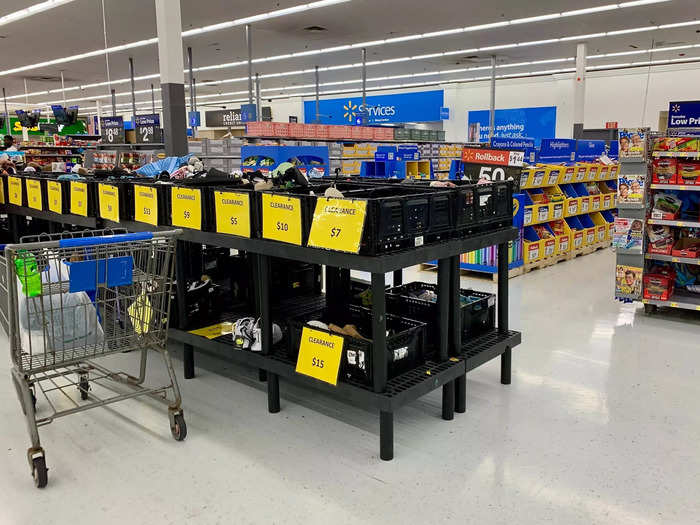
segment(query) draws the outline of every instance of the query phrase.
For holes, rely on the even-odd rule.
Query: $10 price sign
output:
[[[301,202],[299,198],[267,193],[262,193],[263,220],[263,238],[284,242],[297,245],[302,245],[301,206]]]
[[[316,203],[308,244],[311,247],[323,248],[338,251],[358,253],[360,248],[366,213],[367,201],[319,197]]]
[[[344,341],[343,337],[307,327],[303,328],[296,369],[296,373],[306,375],[335,386],[337,382]]]

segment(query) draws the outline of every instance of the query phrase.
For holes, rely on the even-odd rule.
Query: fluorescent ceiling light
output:
[[[527,18],[510,20],[425,33],[409,35],[392,38],[352,44],[348,46],[338,46],[312,51],[306,51],[293,53],[253,60],[253,62],[263,62],[286,59],[314,54],[325,54],[339,51],[350,48],[371,47],[413,40],[438,37],[447,34],[464,33],[558,18],[564,15],[560,12],[533,16]],[[290,9],[297,9],[303,11],[349,1],[351,0],[322,0],[291,8],[283,9],[246,18],[190,30],[183,32],[183,36],[188,36],[244,24],[254,21],[267,19],[289,13]],[[0,72],[0,76],[16,73],[28,70],[72,61],[140,46],[146,45],[157,42],[155,38],[102,50],[93,51],[88,53],[48,61],[37,64],[27,65]],[[590,9],[608,10],[615,9],[622,9],[642,5],[667,2],[672,0],[640,0],[640,2],[626,2],[568,12],[567,17],[590,14]],[[637,28],[631,32],[649,30]],[[239,64],[246,64],[244,60]],[[570,37],[566,40],[576,39]],[[498,49],[493,47],[489,49]]]
[[[564,17],[576,16],[601,12],[618,9],[618,4],[611,4],[607,5],[593,7],[567,11],[561,13],[561,16]]]
[[[252,23],[253,19],[264,20],[284,16],[293,12],[300,12],[352,1],[350,0],[322,0],[315,2],[306,3],[298,6],[272,11],[251,17],[243,18],[199,28],[196,28],[182,32],[183,37],[210,32],[241,25]],[[0,72],[0,76],[12,74],[48,66],[56,65],[101,55],[114,53],[137,47],[141,47],[158,43],[158,38],[156,37],[103,49],[96,50],[85,53],[60,58],[14,68]],[[73,0],[50,0],[46,4],[66,3]]]
[[[47,0],[45,1],[0,17],[0,26],[8,24],[31,16],[69,3],[75,0]]]

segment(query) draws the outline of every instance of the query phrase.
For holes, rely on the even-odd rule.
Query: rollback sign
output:
[[[469,180],[475,183],[483,179],[491,181],[502,181],[511,180],[518,184],[520,180],[520,175],[524,159],[524,151],[464,147],[462,153],[463,172],[465,180]]]

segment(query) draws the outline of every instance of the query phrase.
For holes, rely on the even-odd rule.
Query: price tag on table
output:
[[[134,185],[134,215],[135,221],[141,222],[153,225],[157,225],[158,219],[158,197],[156,188],[140,185]]]
[[[337,382],[344,341],[343,337],[305,327],[303,329],[296,368],[296,372],[301,374],[306,375],[335,386]]]
[[[171,187],[171,198],[172,208],[171,217],[173,226],[183,227],[197,230],[201,230],[202,220],[201,190],[181,187]]]
[[[299,198],[267,193],[262,193],[263,238],[285,242],[297,245],[302,245],[301,206],[301,202]]]
[[[82,182],[71,181],[70,188],[70,212],[73,214],[87,217],[88,205],[88,199],[87,184]]]
[[[40,184],[40,181],[37,180],[25,179],[26,183],[27,199],[28,206],[33,209],[38,210],[43,210],[43,203]]]
[[[317,200],[308,242],[308,246],[346,252],[359,253],[366,213],[367,201],[320,197]]]
[[[219,233],[230,234],[250,238],[251,234],[250,221],[250,199],[249,194],[245,193],[220,191],[214,191],[215,198],[216,230]]]
[[[62,198],[61,183],[54,181],[47,181],[47,187],[48,209],[53,212],[59,214],[63,212],[62,203]]]
[[[99,209],[100,217],[115,222],[120,222],[119,209],[119,198],[117,186],[101,183],[98,185]]]
[[[8,176],[8,181],[9,201],[10,203],[18,206],[22,206],[22,184],[21,179],[16,177]]]

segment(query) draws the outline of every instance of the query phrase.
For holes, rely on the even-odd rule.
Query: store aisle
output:
[[[264,387],[252,371],[198,359],[198,379],[181,382],[189,431],[186,443],[176,443],[171,439],[166,414],[159,405],[131,402],[61,420],[41,429],[50,469],[50,487],[38,492],[31,483],[25,456],[28,439],[4,357],[0,405],[0,524],[144,523],[248,524],[445,523],[593,524],[691,524],[700,516],[700,459],[698,451],[700,381],[699,316],[683,313],[683,324],[670,317],[646,317],[640,307],[612,301],[614,254],[606,250],[511,280],[511,326],[523,330],[523,344],[514,351],[513,385],[500,386],[498,361],[489,364],[468,375],[468,411],[451,422],[439,422],[440,392],[436,392],[396,413],[395,461],[388,463],[378,461],[378,417],[282,382],[282,413],[268,415]],[[463,279],[463,283],[489,289],[489,281]],[[421,272],[424,279],[435,280],[435,273]],[[1,354],[7,355],[7,341],[3,337]],[[234,382],[220,374],[232,374],[240,380]]]

